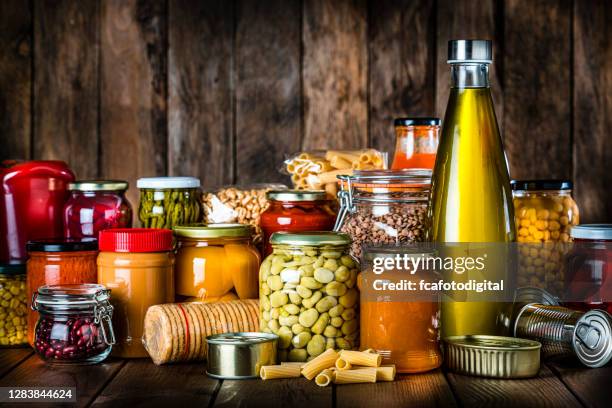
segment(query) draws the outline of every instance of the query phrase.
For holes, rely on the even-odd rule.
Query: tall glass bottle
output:
[[[472,243],[511,242],[515,240],[512,198],[508,169],[493,106],[489,84],[488,69],[492,59],[492,46],[489,40],[449,40],[449,57],[448,62],[451,66],[451,88],[433,175],[430,211],[432,223],[430,239],[442,243]],[[508,305],[500,302],[469,301],[469,293],[446,293],[441,312],[443,336],[479,334],[500,335],[507,334],[508,322],[506,312]],[[458,279],[483,278],[493,280],[491,276],[462,276]],[[498,272],[494,265],[487,264],[487,270]]]

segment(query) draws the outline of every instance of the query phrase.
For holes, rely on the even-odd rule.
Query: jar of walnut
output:
[[[395,244],[423,242],[428,226],[427,210],[431,179],[431,171],[419,169],[412,170],[391,170],[355,171],[351,176],[339,176],[341,183],[341,191],[339,195],[341,208],[336,223],[335,230],[349,234],[353,241],[350,254],[360,259],[364,244]]]

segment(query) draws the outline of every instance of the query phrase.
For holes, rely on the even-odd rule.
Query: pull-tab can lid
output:
[[[588,367],[595,368],[605,366],[612,358],[612,316],[605,311],[597,310],[593,310],[584,314],[576,323],[573,336],[573,347],[577,356],[582,363]]]

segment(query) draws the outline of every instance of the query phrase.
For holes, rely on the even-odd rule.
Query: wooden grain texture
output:
[[[124,361],[113,359],[108,360],[102,364],[85,366],[78,365],[57,367],[46,365],[38,356],[34,355],[13,369],[6,375],[0,379],[0,387],[76,387],[76,406],[83,407],[91,403],[93,399],[117,373],[124,366]],[[58,406],[51,403],[46,406]],[[45,406],[41,403],[36,406]]]
[[[612,127],[612,4],[605,0],[586,0],[575,3],[574,22],[573,140],[574,144],[573,165],[573,176],[575,184],[575,196],[580,209],[580,219],[582,223],[605,222],[612,222],[612,172],[609,167],[612,162],[612,150],[610,134]]]
[[[5,349],[0,351],[0,378],[6,374],[23,361],[33,354],[31,348],[16,348],[14,349]]]
[[[285,155],[298,151],[300,147],[302,106],[301,102],[300,55],[301,33],[300,29],[301,13],[301,2],[294,0],[279,0],[260,2],[246,0],[237,2],[236,25],[236,61],[235,65],[236,87],[236,114],[235,118],[236,156],[236,173],[239,183],[280,181],[284,179],[278,172]]]
[[[31,96],[32,74],[31,69],[32,61],[32,24],[31,5],[28,1],[18,0],[8,0],[0,2],[0,124],[0,161],[6,159],[29,159],[31,154]]]
[[[509,160],[512,177],[517,179],[534,178],[569,178],[571,174],[571,86],[570,78],[571,62],[571,0],[538,0],[527,2],[516,0],[507,0],[504,7],[505,13],[504,95],[505,107],[504,111],[506,152]]]
[[[503,69],[503,55],[504,49],[499,0],[485,0],[481,1],[465,0],[437,0],[437,25],[436,97],[435,104],[437,116],[443,118],[447,106],[450,87],[450,67],[447,63],[448,55],[448,41],[459,39],[487,39],[493,41],[493,48],[494,58],[489,70],[491,89],[498,124],[503,135],[504,120],[504,82],[502,77]]]
[[[168,136],[169,140],[168,169],[170,175],[198,176],[204,185],[212,187],[233,182],[232,74],[233,2],[187,0],[170,0],[169,5],[168,108]]]
[[[194,406],[208,406],[219,382],[208,377],[204,373],[204,365],[200,364],[157,366],[153,365],[149,359],[136,359],[128,362],[115,378],[107,385],[94,402],[92,406],[101,407],[107,407],[127,406],[134,407],[141,406],[145,407]]]
[[[247,380],[224,380],[215,400],[214,407],[238,407],[242,408],[253,407],[281,408],[294,407],[332,407],[332,387],[320,387],[314,384],[314,381],[309,381],[304,378],[299,379],[287,379],[263,381],[259,379]]]
[[[369,137],[371,146],[393,154],[395,146],[393,119],[399,117],[434,116],[435,78],[435,10],[433,2],[426,0],[413,1],[409,0],[385,0],[369,2],[369,117]]]
[[[337,408],[355,408],[372,406],[374,401],[377,406],[388,408],[399,407],[456,407],[457,405],[450,388],[441,370],[431,372],[419,375],[408,375],[398,376],[394,382],[382,382],[370,385],[357,384],[337,386],[336,392]]]
[[[110,0],[102,2],[101,41],[101,85],[100,94],[102,176],[129,180],[131,186],[128,197],[135,206],[139,202],[135,182],[140,177],[165,175],[167,171],[167,112],[166,108],[167,86],[167,57],[166,50],[167,36],[166,5],[164,0]]]
[[[80,179],[96,177],[98,173],[98,99],[99,57],[98,41],[99,25],[99,11],[98,2],[94,0],[85,0],[78,2],[67,0],[56,0],[52,1],[34,1],[34,10],[35,21],[34,28],[34,157],[38,159],[60,159],[66,161]]]
[[[568,407],[582,407],[579,402],[550,369],[543,365],[538,376],[530,379],[519,379],[507,380],[482,378],[449,373],[447,377],[461,406],[482,408],[489,407],[499,408],[526,407],[549,407],[553,408]]]
[[[560,360],[552,361],[546,363],[559,377],[564,384],[573,392],[585,407],[600,408],[609,407],[612,400],[612,387],[609,385],[612,378],[612,366],[609,365],[605,367],[594,369],[588,369],[573,358]]]
[[[341,0],[337,1],[311,0],[304,2],[303,45],[304,138],[303,149],[343,148],[347,149],[364,147],[368,141],[367,74],[368,61],[367,42],[367,9],[365,0]]]

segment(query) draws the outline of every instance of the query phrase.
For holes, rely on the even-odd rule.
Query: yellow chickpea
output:
[[[531,224],[529,220],[525,218],[520,220],[520,226],[528,228]]]
[[[536,222],[536,227],[537,229],[542,231],[546,229],[548,226],[548,221],[544,220],[539,220],[537,221]]]
[[[542,208],[538,210],[536,215],[539,220],[548,220],[550,213],[547,209]]]
[[[550,221],[548,227],[551,232],[556,231],[558,231],[561,227],[560,223],[556,221]]]

